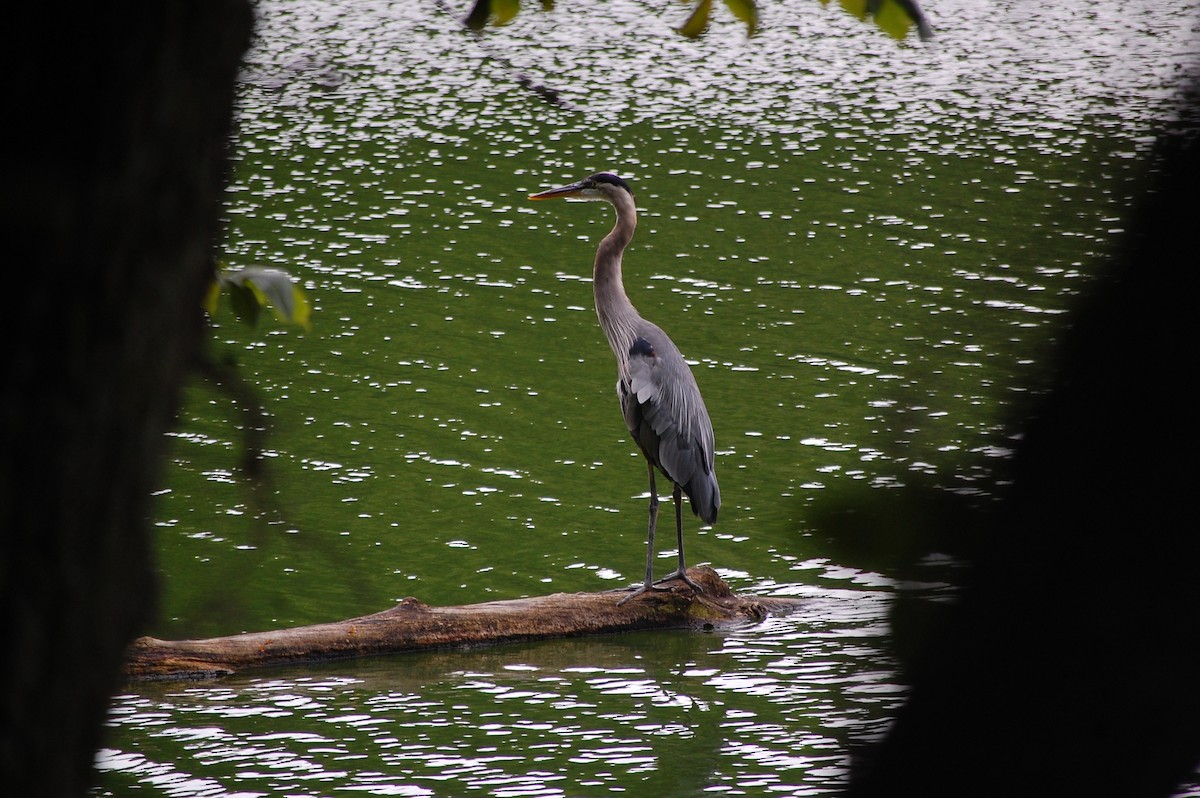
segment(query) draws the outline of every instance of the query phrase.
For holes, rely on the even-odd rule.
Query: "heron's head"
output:
[[[605,200],[612,203],[621,192],[632,198],[632,192],[628,184],[614,173],[608,172],[600,172],[575,183],[529,195],[530,200],[539,200],[570,197],[588,200]]]

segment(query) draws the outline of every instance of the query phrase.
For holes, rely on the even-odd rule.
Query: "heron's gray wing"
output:
[[[679,427],[673,413],[672,393],[669,389],[670,378],[666,363],[649,341],[639,336],[630,348],[619,385],[622,401],[622,409],[628,429],[643,450],[654,463],[667,470],[659,455],[664,443],[679,444]],[[667,474],[677,481],[676,474],[668,470]]]
[[[670,478],[687,492],[694,508],[706,520],[715,519],[719,498],[713,467],[713,434],[710,420],[694,378],[682,356],[666,336],[655,328],[650,336],[638,337],[631,347],[617,388],[628,430],[646,456]],[[656,345],[649,338],[662,336]]]

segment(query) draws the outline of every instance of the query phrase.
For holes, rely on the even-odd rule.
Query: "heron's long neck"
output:
[[[636,336],[636,325],[640,317],[625,293],[622,281],[621,266],[623,253],[633,236],[636,225],[636,211],[632,196],[622,191],[613,201],[617,219],[614,229],[601,241],[597,251],[593,276],[593,287],[596,310],[602,328],[611,347],[619,362],[624,362]]]

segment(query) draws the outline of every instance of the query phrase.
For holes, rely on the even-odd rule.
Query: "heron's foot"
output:
[[[653,583],[656,586],[672,580],[679,579],[689,586],[692,590],[699,594],[705,593],[704,588],[689,577],[684,570],[677,570],[668,575],[657,580]]]
[[[658,586],[657,583],[646,583],[630,587],[623,589],[630,593],[617,602],[618,607],[633,598],[643,593],[653,591],[663,591],[668,588]]]

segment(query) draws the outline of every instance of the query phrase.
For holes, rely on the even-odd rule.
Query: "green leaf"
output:
[[[923,41],[927,41],[933,39],[933,31],[919,4],[919,0],[890,0],[897,4],[908,18],[916,25],[919,37]]]
[[[217,276],[217,284],[229,294],[234,313],[241,320],[252,326],[257,322],[262,307],[269,307],[276,318],[283,322],[295,324],[310,329],[311,307],[302,288],[294,283],[290,275],[281,270],[258,267],[249,267],[241,270],[222,269]],[[206,307],[212,315],[215,311],[217,302],[211,298],[212,290],[206,300]]]
[[[839,3],[844,10],[856,17],[860,19],[865,19],[867,12],[867,0],[839,0]]]
[[[478,31],[483,29],[489,23],[494,26],[500,26],[508,23],[517,15],[520,9],[520,0],[476,0],[467,17],[463,19],[463,24],[470,29]],[[543,0],[543,7],[548,8],[551,0]]]
[[[520,0],[492,0],[492,9],[491,24],[495,26],[501,26],[508,23],[518,14],[520,7]]]
[[[875,14],[875,22],[880,28],[893,37],[899,40],[904,39],[913,21],[903,7],[893,0],[884,0]]]
[[[713,0],[699,0],[687,19],[677,30],[683,35],[690,38],[697,38],[706,30]]]
[[[218,309],[219,300],[222,290],[222,284],[219,278],[215,278],[210,285],[203,300],[203,307],[210,317],[215,316]]]
[[[757,8],[755,0],[724,0],[725,4],[734,16],[746,24],[747,28],[747,35],[752,36],[756,34],[758,21]]]
[[[253,289],[243,284],[229,283],[227,287],[233,311],[236,317],[241,321],[251,327],[256,326],[262,308],[258,297]]]
[[[838,0],[840,6],[860,20],[865,20],[869,17],[885,32],[898,39],[904,39],[914,24],[922,40],[932,39],[933,33],[921,9],[919,0]],[[502,26],[512,21],[519,13],[521,0],[475,0],[468,15],[461,22],[471,30],[480,31],[489,25]],[[707,30],[712,9],[712,0],[697,0],[688,17],[676,31],[686,37],[697,38]],[[757,0],[722,0],[735,17],[746,25],[749,36],[755,36],[758,26]],[[541,7],[548,12],[554,7],[554,0],[541,0]],[[824,6],[831,0],[819,0]]]
[[[915,25],[922,40],[932,39],[932,31],[919,5],[919,0],[839,0],[840,7],[863,21],[869,16],[885,32],[897,39],[904,39],[910,27]],[[821,0],[822,4],[827,4],[829,0]]]
[[[239,273],[243,285],[249,285],[260,301],[260,305],[269,306],[280,321],[295,323],[307,328],[310,312],[309,304],[302,291],[293,283],[290,275],[283,271],[258,267],[249,267]]]

